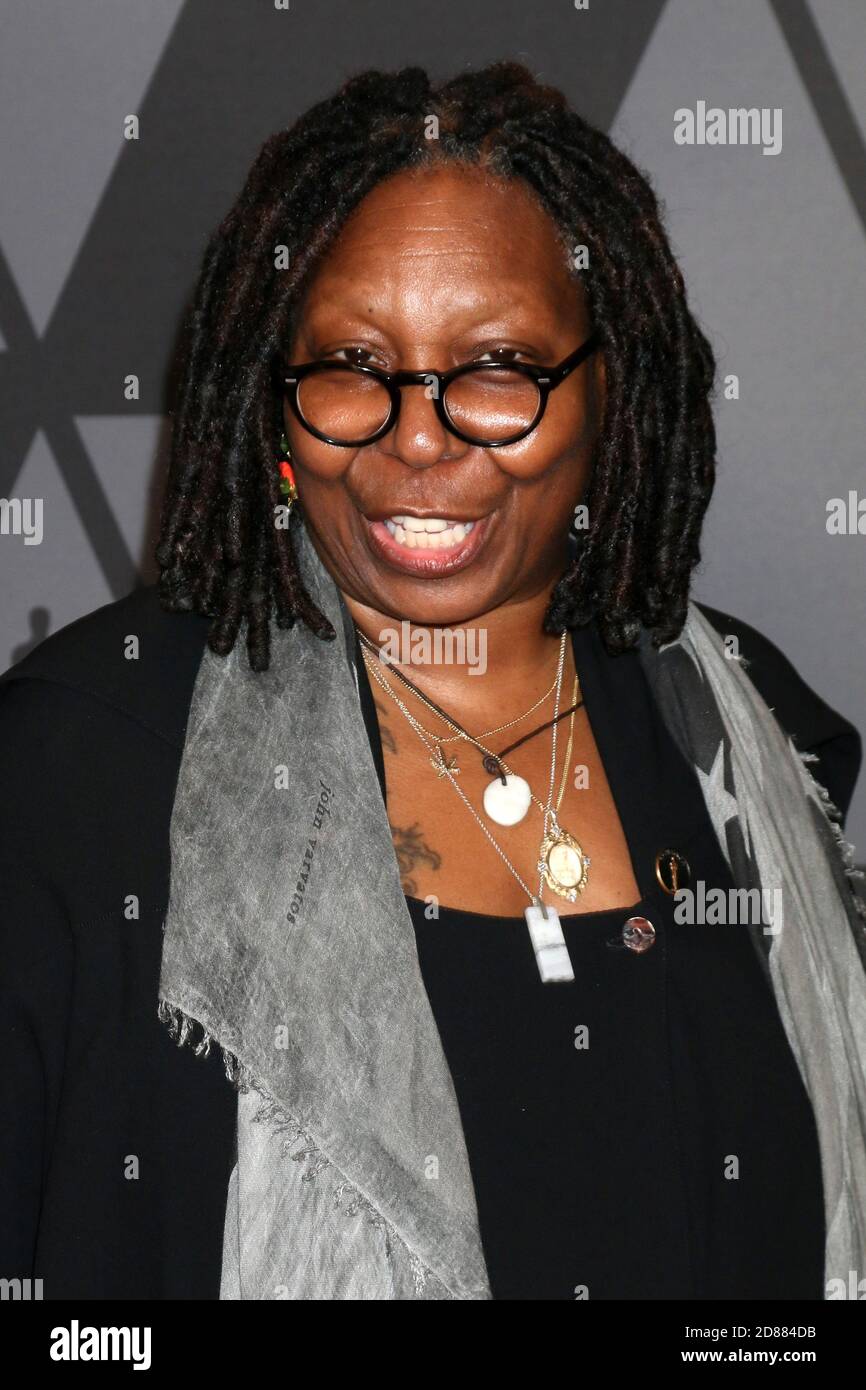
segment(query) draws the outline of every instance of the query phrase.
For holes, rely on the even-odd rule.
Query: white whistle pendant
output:
[[[558,912],[548,904],[533,904],[525,909],[525,916],[542,982],[570,982],[575,978]]]

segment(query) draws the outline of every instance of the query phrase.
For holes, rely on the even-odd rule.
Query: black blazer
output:
[[[169,825],[191,695],[210,622],[196,614],[165,614],[150,585],[61,629],[0,678],[0,1057],[0,1267],[5,1277],[42,1277],[44,1298],[218,1298],[226,1186],[233,1163],[236,1098],[224,1075],[218,1048],[206,1059],[174,1045],[156,1014],[164,915],[169,891]],[[859,733],[807,686],[784,656],[752,627],[706,606],[705,615],[724,634],[736,634],[755,684],[800,749],[818,754],[813,770],[842,811],[847,811],[862,757]],[[138,638],[138,659],[125,656],[131,636]]]

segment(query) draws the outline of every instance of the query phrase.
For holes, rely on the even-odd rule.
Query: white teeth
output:
[[[410,548],[447,549],[461,543],[473,530],[476,522],[454,523],[442,518],[421,518],[410,516],[395,516],[385,519],[385,524],[391,536],[400,544]]]

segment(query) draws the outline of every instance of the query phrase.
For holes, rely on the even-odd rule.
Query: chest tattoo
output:
[[[426,843],[420,826],[416,822],[406,828],[400,828],[391,824],[391,831],[397,858],[403,891],[410,896],[417,896],[417,883],[414,876],[420,866],[426,866],[435,871],[441,867],[441,856]]]

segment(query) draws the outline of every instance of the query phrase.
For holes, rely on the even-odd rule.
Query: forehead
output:
[[[327,253],[308,288],[303,311],[305,319],[339,310],[408,319],[474,314],[487,306],[515,314],[572,315],[583,299],[580,288],[569,269],[566,242],[552,218],[521,180],[503,180],[471,166],[446,165],[422,170],[403,171],[377,185],[354,210]]]

